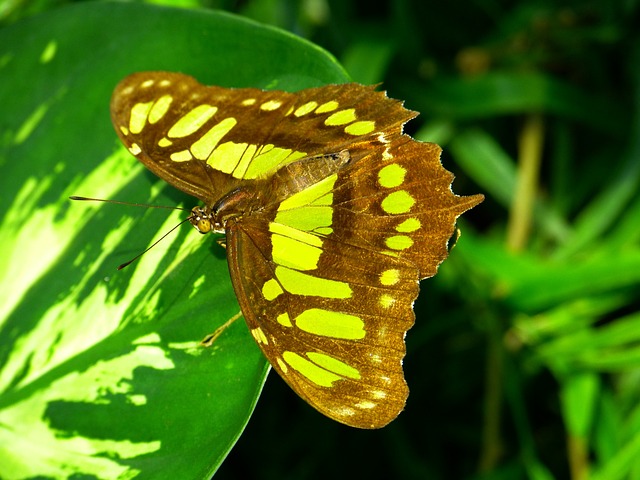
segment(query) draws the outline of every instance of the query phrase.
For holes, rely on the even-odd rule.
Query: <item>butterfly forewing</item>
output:
[[[112,120],[121,139],[133,155],[164,180],[211,205],[224,193],[236,187],[241,179],[262,178],[274,173],[282,166],[301,158],[340,151],[368,139],[379,131],[401,132],[403,123],[414,117],[415,113],[404,109],[400,103],[369,87],[355,84],[326,86],[294,93],[253,89],[230,89],[218,87],[205,87],[189,76],[165,72],[147,72],[130,75],[116,87],[111,104]]]
[[[378,428],[393,420],[404,407],[408,392],[402,369],[405,332],[414,324],[413,303],[418,294],[419,280],[433,275],[447,253],[447,244],[458,216],[481,201],[482,196],[458,197],[451,192],[452,175],[439,164],[440,149],[434,144],[417,142],[402,133],[403,124],[416,115],[374,88],[353,84],[327,86],[293,93],[203,86],[188,76],[160,71],[131,75],[117,87],[112,102],[112,118],[118,134],[131,153],[164,180],[204,201],[225,229],[228,260],[234,289],[251,333],[271,364],[298,394],[323,414],[346,424],[362,428]]]

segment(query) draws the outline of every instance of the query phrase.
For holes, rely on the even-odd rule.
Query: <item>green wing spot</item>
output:
[[[229,117],[224,119],[210,129],[196,141],[192,144],[191,151],[195,157],[202,160],[208,159],[218,144],[226,134],[230,132],[237,123],[236,119],[232,117]],[[210,162],[208,162],[212,167],[218,170],[225,171]]]
[[[317,206],[331,206],[333,203],[333,193],[328,193],[324,195],[311,202],[310,205]]]
[[[137,134],[141,132],[146,124],[148,114],[153,102],[152,101],[144,103],[138,103],[134,105],[131,109],[129,123],[129,131],[134,134]]]
[[[285,290],[295,295],[304,295],[328,298],[351,298],[353,292],[348,283],[325,279],[306,274],[283,266],[276,266],[275,273],[277,278]]]
[[[173,98],[169,95],[163,95],[154,103],[149,112],[148,119],[150,124],[154,124],[158,122],[165,115],[169,108],[172,102]]]
[[[254,338],[257,343],[260,344],[268,345],[268,340],[264,332],[260,327],[255,327],[257,328],[250,329],[250,332]]]
[[[355,368],[331,356],[322,353],[314,352],[308,352],[307,355],[313,362],[322,367],[343,377],[346,377],[354,379],[360,379],[361,377],[360,372]]]
[[[272,244],[272,256],[273,260],[276,264],[300,270],[315,270],[318,266],[319,259],[323,249],[303,242],[297,239],[277,234],[272,234],[271,238]]]
[[[421,228],[421,221],[417,218],[409,218],[404,221],[395,227],[395,231],[402,233],[409,233],[417,231]]]
[[[413,241],[410,237],[403,235],[398,235],[389,237],[385,241],[387,247],[393,250],[404,250],[411,247],[413,245]]]
[[[359,121],[353,123],[344,128],[345,133],[356,136],[363,135],[370,133],[375,130],[375,121]]]
[[[182,162],[189,161],[193,159],[193,157],[190,151],[188,150],[183,150],[181,151],[172,153],[170,156],[170,160],[177,162]]]
[[[207,162],[211,167],[224,173],[231,174],[237,166],[240,159],[246,150],[248,145],[247,143],[237,143],[229,141],[219,145],[218,147],[214,149]]]
[[[316,108],[318,104],[314,101],[311,101],[297,108],[294,112],[295,117],[300,117],[305,115],[311,112]]]
[[[333,195],[331,191],[337,179],[337,174],[334,174],[291,196],[283,201],[278,208],[278,212],[275,218],[275,222],[281,224],[303,231],[321,233],[327,234],[332,232],[332,229],[326,229],[332,225],[333,219]],[[307,243],[314,243],[307,241]]]
[[[339,111],[329,116],[324,122],[326,126],[338,126],[347,124],[352,122],[357,119],[354,108]],[[319,113],[320,108],[315,112]]]
[[[268,302],[273,300],[283,293],[284,293],[278,282],[274,279],[270,279],[264,283],[262,289],[262,293],[264,297]]]
[[[218,108],[207,104],[203,104],[194,108],[178,120],[168,131],[167,136],[173,138],[182,138],[194,133],[202,127],[217,112]]]
[[[398,164],[394,163],[383,167],[378,173],[378,181],[380,185],[386,188],[394,188],[400,186],[404,182],[404,178],[407,170]]]
[[[341,380],[341,377],[320,367],[296,353],[289,351],[285,351],[283,354],[284,361],[306,378],[317,385],[324,387],[332,387],[335,381]]]
[[[381,284],[385,286],[390,286],[394,285],[398,283],[400,279],[400,271],[397,269],[389,269],[382,272],[379,279]]]
[[[287,327],[291,327],[293,326],[290,319],[289,315],[285,312],[277,316],[277,322],[282,325]]]
[[[320,229],[332,226],[333,208],[329,206],[325,207],[306,206],[293,210],[289,210],[278,212],[275,221],[291,227],[297,229],[309,232],[314,231],[318,232]]]
[[[277,100],[270,100],[260,105],[260,109],[264,111],[273,111],[279,109],[282,104],[282,102]]]
[[[318,114],[327,113],[331,111],[333,111],[337,109],[339,105],[337,101],[330,101],[323,104],[318,107],[315,113]]]
[[[313,308],[304,311],[294,319],[297,327],[309,333],[328,337],[352,340],[361,339],[365,337],[364,323],[360,318],[356,316],[334,311]]]
[[[385,197],[381,203],[381,207],[386,213],[395,214],[407,213],[415,203],[415,200],[407,191],[401,190],[390,193],[387,197]]]

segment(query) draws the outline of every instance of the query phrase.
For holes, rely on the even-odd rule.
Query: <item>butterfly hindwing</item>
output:
[[[451,192],[452,174],[443,168],[440,161],[441,148],[434,143],[417,142],[405,135],[390,135],[380,147],[367,149],[345,174],[335,191],[334,215],[335,235],[363,248],[407,260],[417,267],[420,280],[435,275],[438,266],[448,255],[448,242],[454,231],[457,217],[478,203],[479,196],[459,197]]]
[[[296,392],[324,414],[341,422],[363,428],[377,428],[391,421],[403,408],[408,392],[402,370],[402,359],[405,353],[404,336],[413,323],[414,318],[411,306],[418,293],[418,273],[416,268],[404,261],[325,237],[314,237],[319,241],[310,240],[308,232],[270,221],[266,217],[232,225],[227,234],[228,256],[233,283],[241,302],[241,307],[254,338],[274,367]],[[310,254],[314,249],[322,249],[312,262],[301,260],[301,251]],[[247,269],[245,265],[255,265],[256,269]]]

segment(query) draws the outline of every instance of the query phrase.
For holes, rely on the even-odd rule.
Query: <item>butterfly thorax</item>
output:
[[[225,228],[228,221],[232,219],[236,219],[250,214],[255,211],[263,209],[263,202],[261,194],[264,190],[263,182],[253,182],[250,184],[236,188],[225,195],[211,207],[207,206],[197,206],[192,208],[189,222],[202,234],[212,232],[221,234],[225,232]]]

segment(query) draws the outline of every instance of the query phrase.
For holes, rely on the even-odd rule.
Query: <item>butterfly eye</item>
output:
[[[199,219],[195,226],[195,227],[199,232],[203,234],[208,233],[211,231],[211,223],[209,219],[205,218],[200,218],[202,219]]]

